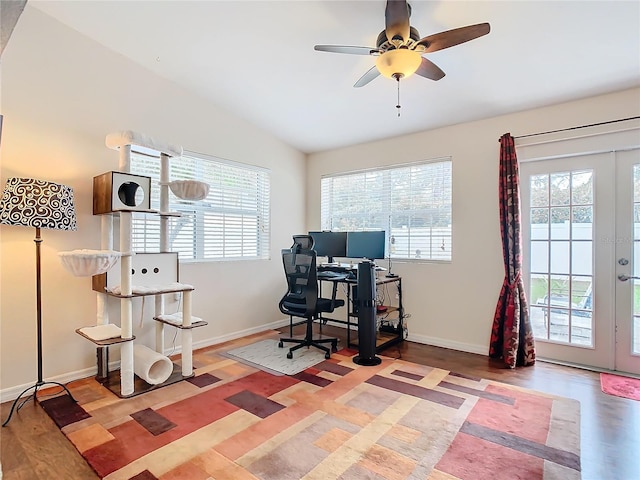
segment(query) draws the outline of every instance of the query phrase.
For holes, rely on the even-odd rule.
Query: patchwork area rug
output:
[[[321,362],[325,359],[324,352],[313,347],[300,349],[295,351],[292,359],[286,358],[286,353],[294,344],[285,343],[282,349],[278,347],[278,341],[273,339],[265,339],[251,344],[227,351],[226,355],[275,374],[293,375]]]
[[[613,374],[601,373],[600,376],[602,391],[607,394],[640,401],[640,379],[632,378]]]
[[[72,403],[67,395],[43,400],[40,404],[102,479],[214,480],[385,479],[447,480],[544,479],[580,479],[580,402],[382,356],[382,364],[372,367],[355,365],[351,358],[358,352],[343,350],[300,373],[290,376],[276,376],[223,355],[223,349],[210,348],[194,353],[195,377],[133,398],[121,399],[90,378],[68,385],[79,404]]]

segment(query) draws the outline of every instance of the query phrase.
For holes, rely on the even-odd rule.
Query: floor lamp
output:
[[[41,279],[41,254],[40,249],[42,241],[40,234],[41,228],[63,230],[77,230],[73,193],[73,189],[67,186],[41,180],[22,178],[10,178],[7,182],[0,203],[0,224],[35,227],[36,265],[37,356],[38,376],[37,382],[23,391],[14,401],[8,417],[2,426],[6,426],[11,419],[14,411],[18,410],[29,400],[30,396],[25,399],[18,405],[20,398],[33,389],[33,398],[35,403],[38,390],[47,383],[61,386],[75,403],[75,400],[66,386],[60,383],[51,381],[43,381]]]

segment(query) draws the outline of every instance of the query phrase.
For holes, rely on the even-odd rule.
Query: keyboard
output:
[[[317,274],[317,278],[322,279],[342,279],[347,277],[347,273],[338,272],[332,271],[319,271]]]

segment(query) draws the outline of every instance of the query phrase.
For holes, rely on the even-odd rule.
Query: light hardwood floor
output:
[[[581,451],[583,480],[640,480],[640,402],[607,395],[601,392],[598,373],[540,362],[534,366],[512,370],[503,368],[501,362],[483,356],[407,342],[388,348],[384,354],[418,363],[576,399],[581,402]],[[29,401],[0,433],[1,461],[5,480],[90,480],[98,478],[92,470],[38,405]],[[338,336],[344,346],[344,329],[325,326],[322,333]],[[2,420],[6,419],[11,403],[1,404]],[[299,326],[295,333],[302,333],[303,326]],[[288,328],[281,331],[288,333]]]

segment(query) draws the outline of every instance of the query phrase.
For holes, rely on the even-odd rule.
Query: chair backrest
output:
[[[282,257],[284,269],[287,281],[288,289],[279,304],[279,308],[283,313],[300,317],[309,317],[315,315],[318,301],[318,290],[316,264],[316,254],[315,250],[302,248],[296,244],[293,248],[282,250]]]
[[[303,249],[313,250],[314,244],[314,240],[312,236],[308,235],[293,235],[293,239],[294,243],[291,248],[298,246]]]

